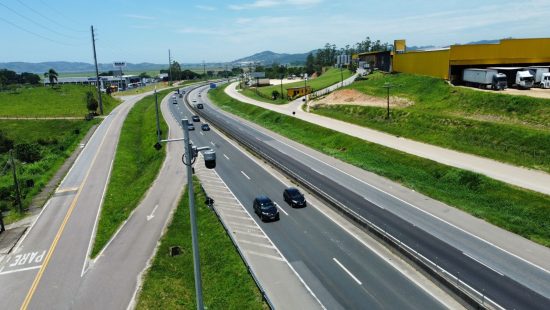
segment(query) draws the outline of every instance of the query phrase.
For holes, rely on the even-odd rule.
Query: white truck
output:
[[[534,85],[534,77],[529,70],[521,70],[516,73],[516,79],[515,83],[518,88],[523,89],[529,89],[533,87]]]
[[[524,69],[531,71],[530,72],[534,77],[534,84],[542,88],[550,88],[550,86],[548,81],[550,76],[550,66],[531,66]]]
[[[470,85],[481,88],[485,88],[489,87],[494,90],[504,90],[507,86],[507,78],[505,74],[501,73],[494,69],[486,69],[471,68],[463,70],[463,81]]]

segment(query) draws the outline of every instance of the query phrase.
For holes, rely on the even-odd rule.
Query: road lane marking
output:
[[[226,214],[223,216],[234,218],[245,220],[249,220],[251,218],[247,217],[239,216],[227,214]]]
[[[484,263],[470,255],[464,252],[463,251],[463,255],[467,256],[468,257],[473,260],[489,269],[498,274],[501,276],[505,276],[500,272],[498,271]]]
[[[286,261],[283,258],[276,256],[273,255],[256,252],[255,251],[245,250],[245,253],[254,255],[279,261],[284,262]]]
[[[249,180],[251,180],[251,178],[242,171],[240,172]]]
[[[225,154],[222,155],[228,160],[230,160],[228,156]]]
[[[211,140],[210,144],[213,146],[215,146],[215,145]]]
[[[147,215],[146,219],[148,220],[146,221],[149,221],[154,218],[155,215],[154,214],[157,209],[159,205],[158,204],[156,205],[155,206],[150,215]]]
[[[68,188],[60,189],[56,190],[55,194],[60,193],[73,192],[78,190],[78,187],[70,187],[72,188]]]
[[[288,216],[289,215],[281,206],[276,203],[274,203],[276,207],[280,210],[286,215]]]
[[[11,270],[3,272],[0,272],[0,275],[10,274],[13,273],[25,271],[37,269],[42,267],[42,265],[38,265],[36,266],[28,267],[19,269]]]
[[[361,281],[358,280],[348,269],[335,258],[332,259],[349,275],[355,282],[356,282],[360,285],[362,285]]]
[[[79,187],[79,188],[62,222],[46,255],[44,262],[38,272],[34,279],[32,284],[21,306],[20,310],[26,310],[28,307],[33,296],[54,252],[71,215],[75,208],[81,193],[82,193],[83,185],[86,183],[89,176],[102,148],[105,141],[108,135],[105,134],[102,139],[101,143],[100,143],[83,180]],[[108,132],[112,125],[113,125],[114,121],[111,121],[108,128],[106,129],[106,133]]]
[[[260,243],[246,240],[242,239],[244,240],[239,240],[240,243],[250,244],[251,245],[265,248],[274,249],[275,249],[275,247],[271,245],[263,243]]]
[[[204,136],[204,133],[202,132],[199,133]]]

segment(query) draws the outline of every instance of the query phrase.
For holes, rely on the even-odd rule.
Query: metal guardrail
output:
[[[274,167],[288,176],[306,188],[318,197],[363,228],[366,232],[387,244],[390,247],[419,267],[427,274],[440,283],[453,293],[465,303],[471,307],[479,309],[505,309],[497,303],[464,282],[460,280],[459,275],[454,275],[448,272],[434,262],[425,257],[392,235],[334,199],[313,184],[304,179],[300,176],[287,168],[276,160],[263,152],[254,145],[243,140],[239,140],[236,136],[229,131],[225,129],[217,122],[203,113],[198,112],[192,105],[188,104],[192,110],[199,113],[219,130],[231,137],[235,138],[237,142],[249,150],[267,161]]]

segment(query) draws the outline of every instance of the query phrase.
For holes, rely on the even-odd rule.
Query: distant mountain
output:
[[[57,61],[55,62],[42,62],[38,63],[14,62],[0,63],[0,69],[8,69],[19,73],[26,72],[41,74],[52,68],[60,73],[67,73],[90,72],[96,71],[93,64],[78,62],[73,62]],[[142,63],[136,64],[128,63],[127,64],[123,71],[150,71],[164,69],[168,66],[164,64]],[[112,63],[105,64],[98,64],[98,68],[100,72],[115,70]]]
[[[277,53],[270,51],[264,51],[247,57],[242,58],[232,61],[232,63],[253,62],[259,62],[264,65],[269,65],[274,63],[285,64],[305,64],[306,58],[309,53],[289,54],[285,53]]]

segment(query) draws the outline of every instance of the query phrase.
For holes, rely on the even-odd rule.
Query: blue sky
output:
[[[408,45],[431,45],[440,46],[486,39],[542,37],[550,37],[550,0],[483,0],[401,0],[397,1],[345,0],[219,0],[188,1],[96,0],[92,1],[46,0],[0,0],[0,62],[21,61],[31,62],[50,61],[93,61],[90,33],[90,24],[96,28],[98,61],[104,63],[115,61],[167,63],[168,48],[172,51],[173,59],[185,63],[229,61],[265,50],[289,53],[302,53],[318,48],[329,42],[341,47],[362,40],[365,36],[391,43],[395,39],[406,39]]]

